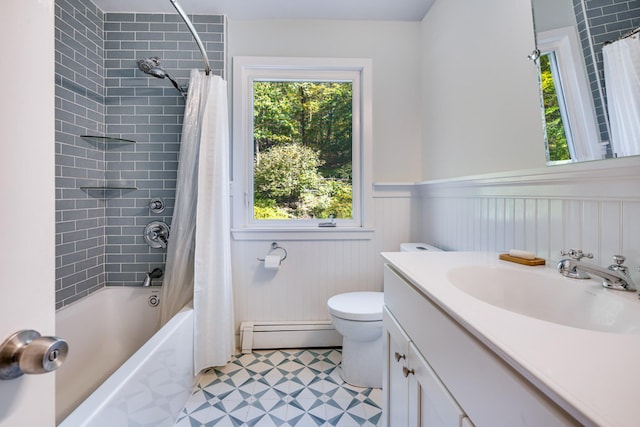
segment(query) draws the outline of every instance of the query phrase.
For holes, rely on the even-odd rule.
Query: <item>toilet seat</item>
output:
[[[384,302],[384,294],[381,292],[351,292],[333,296],[328,300],[327,304],[330,314],[341,319],[356,321],[381,321]]]

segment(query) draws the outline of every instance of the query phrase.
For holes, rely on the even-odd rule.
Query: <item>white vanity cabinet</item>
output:
[[[473,427],[473,423],[466,416],[463,411],[441,382],[426,360],[420,353],[390,312],[385,307],[384,312],[385,350],[387,362],[385,368],[385,384],[382,388],[385,392],[386,402],[385,420],[388,427],[405,427],[409,426],[432,427]]]
[[[580,425],[576,421],[457,322],[421,292],[420,287],[411,283],[386,264],[384,275],[385,308],[384,317],[384,330],[386,361],[383,377],[384,415],[387,427],[423,426],[428,427],[497,427],[542,426],[546,427]]]

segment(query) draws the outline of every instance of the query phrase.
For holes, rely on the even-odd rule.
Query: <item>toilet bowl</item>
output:
[[[340,376],[345,382],[352,385],[362,387],[380,388],[382,381],[383,352],[382,331],[383,324],[382,315],[384,300],[382,292],[351,292],[333,296],[328,300],[327,304],[333,325],[343,338],[342,356]]]

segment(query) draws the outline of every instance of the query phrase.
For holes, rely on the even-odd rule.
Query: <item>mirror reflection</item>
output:
[[[553,164],[627,156],[640,154],[640,18],[640,3],[633,0],[615,0],[604,5],[600,2],[584,0],[532,0],[537,47],[540,52],[538,63],[539,67],[548,164]]]

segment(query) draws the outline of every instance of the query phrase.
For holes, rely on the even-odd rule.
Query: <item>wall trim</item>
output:
[[[274,241],[284,241],[302,240],[306,241],[329,240],[372,240],[375,230],[371,228],[343,227],[317,227],[315,228],[246,228],[232,229],[231,232],[234,240],[239,241],[259,241],[263,240]]]
[[[438,197],[488,197],[505,196],[509,197],[578,199],[585,200],[623,200],[636,201],[640,200],[640,156],[612,161],[599,161],[553,167],[462,177],[421,182],[416,185],[421,196],[425,198]]]
[[[418,183],[373,183],[373,198],[410,198],[418,195]]]

